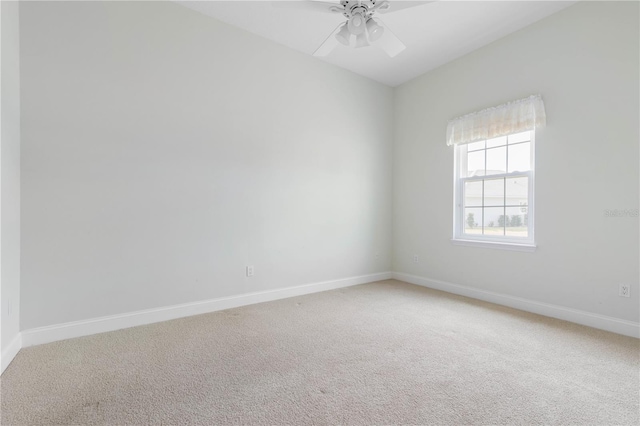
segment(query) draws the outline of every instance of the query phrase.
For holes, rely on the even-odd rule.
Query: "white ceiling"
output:
[[[389,0],[393,3],[413,3],[417,5],[378,16],[395,35],[408,47],[396,57],[391,58],[374,46],[356,49],[339,45],[327,57],[317,58],[391,86],[396,86],[446,63],[451,61],[578,2],[576,1],[549,1],[545,0],[525,1],[516,0],[506,1],[468,1],[444,0],[430,2]],[[281,44],[310,55],[345,18],[339,14],[324,13],[303,9],[275,7],[272,1],[176,1],[187,7]]]

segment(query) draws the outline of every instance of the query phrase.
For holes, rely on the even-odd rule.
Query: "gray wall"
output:
[[[26,2],[21,5],[23,156],[23,224],[22,329],[245,293],[363,275],[390,270],[391,214],[392,89],[260,38],[170,2],[67,2],[38,3]],[[255,265],[255,277],[245,278],[245,265]]]
[[[0,313],[1,327],[0,348],[3,354],[19,333],[20,284],[20,72],[19,49],[19,2],[2,1],[0,5],[1,25],[1,140],[0,154],[1,158],[1,209],[0,238],[1,242]]]
[[[639,219],[605,217],[606,210],[639,208],[638,3],[583,2],[393,90],[170,3],[25,3],[21,5],[22,163],[22,329],[250,292],[392,270],[638,322]],[[446,123],[449,118],[534,93],[544,95],[549,125],[537,135],[536,215],[537,251],[531,254],[451,245],[453,150],[444,144]],[[631,283],[632,299],[617,297],[620,282]],[[255,278],[244,277],[246,264],[256,265]]]
[[[605,217],[606,209],[639,209],[639,31],[637,2],[582,2],[451,63],[398,87],[395,94],[393,270],[405,273],[637,322],[639,318],[639,229],[637,217]],[[514,252],[452,245],[453,195],[453,149],[444,145],[447,119],[537,93],[542,95],[546,104],[548,127],[537,132],[535,205],[537,250],[533,253]],[[618,283],[631,284],[631,298],[618,297]],[[419,255],[420,263],[412,263],[413,254]]]

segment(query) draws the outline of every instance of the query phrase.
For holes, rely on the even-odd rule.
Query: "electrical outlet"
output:
[[[414,263],[418,263],[419,262],[419,258],[418,255],[414,255],[413,257],[413,261]]]
[[[620,284],[619,287],[619,296],[624,297],[630,297],[630,285],[626,284]]]
[[[247,277],[251,277],[254,276],[254,266],[247,266],[246,269],[246,275]]]

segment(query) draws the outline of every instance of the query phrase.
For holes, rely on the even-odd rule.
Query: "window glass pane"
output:
[[[476,181],[472,182],[465,182],[465,207],[482,206],[482,196],[483,190],[482,185],[482,181]]]
[[[467,154],[467,176],[483,176],[485,172],[485,150],[473,152]]]
[[[476,142],[467,144],[467,150],[468,152],[478,150],[484,149],[485,145],[485,141],[478,141],[480,142]]]
[[[508,173],[519,171],[529,171],[531,167],[530,158],[530,143],[526,142],[508,147]]]
[[[483,230],[485,235],[493,235],[497,236],[504,235],[504,228],[501,224],[500,217],[504,215],[504,207],[488,207],[484,209],[484,217],[483,221],[484,225],[484,229]]]
[[[533,199],[530,200],[529,187],[533,164],[534,130],[457,146],[456,157],[459,174],[456,181],[456,201],[461,206],[456,211],[455,237],[489,241],[530,242],[533,238],[533,226],[529,230],[528,215],[533,212]]]
[[[486,150],[486,175],[506,173],[506,145],[505,147],[495,148]]]
[[[521,208],[517,207],[507,207],[506,210],[508,218],[506,226],[506,234],[504,234],[508,236],[521,237],[528,237],[528,231],[527,222],[528,218],[527,213],[523,213]]]
[[[486,147],[488,148],[506,145],[507,143],[507,137],[505,136],[504,136],[496,138],[490,139],[486,141]]]
[[[465,208],[464,223],[464,234],[482,234],[482,208]]]
[[[528,177],[520,177],[516,178],[506,178],[506,205],[511,206],[526,206],[528,202]]]
[[[531,137],[531,132],[529,131],[528,131],[520,133],[514,134],[508,136],[508,140],[509,144],[512,144],[521,142],[530,141]]]
[[[504,196],[504,179],[489,179],[484,181],[484,206],[503,206],[505,201]]]

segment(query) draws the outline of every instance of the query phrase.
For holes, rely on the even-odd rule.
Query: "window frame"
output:
[[[460,177],[461,172],[466,165],[467,144],[454,145],[454,200],[453,235],[452,242],[457,245],[473,246],[524,251],[535,251],[535,161],[535,129],[530,129],[530,155],[531,167],[529,171],[523,172],[516,172],[477,176],[467,177]],[[464,213],[465,205],[465,183],[470,182],[506,178],[516,178],[519,177],[528,177],[528,194],[527,219],[528,237],[522,237],[502,235],[501,236],[480,234],[465,234],[465,217]],[[484,208],[484,197],[480,208]],[[506,191],[505,194],[505,211],[507,207],[506,203]],[[505,136],[516,134],[522,132],[515,132]],[[485,156],[487,149],[485,144]]]

